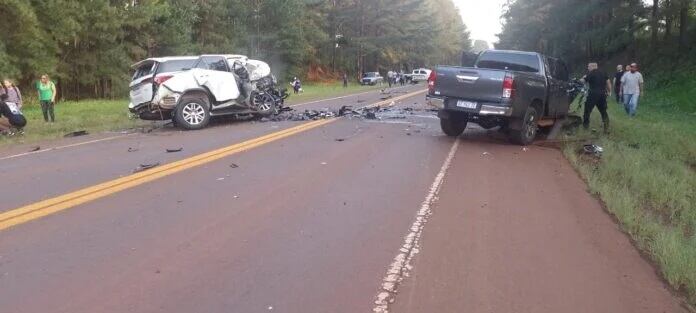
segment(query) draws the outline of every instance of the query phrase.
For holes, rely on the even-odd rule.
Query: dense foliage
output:
[[[603,61],[613,61],[610,65],[625,64],[632,61],[665,69],[676,67],[694,57],[696,53],[696,16],[694,0],[509,0],[504,15],[504,25],[497,48],[506,48],[538,51],[563,58],[578,68],[590,60]]]
[[[75,99],[87,97],[120,97],[125,95],[129,73],[129,65],[141,59],[154,56],[212,53],[238,53],[269,61],[274,69],[282,76],[299,76],[320,79],[346,72],[352,75],[365,71],[400,69],[408,70],[414,67],[438,63],[455,62],[462,51],[469,48],[468,32],[451,0],[89,0],[0,0],[0,19],[3,31],[0,35],[0,76],[13,78],[28,87],[41,73],[49,73],[58,83],[59,93],[64,97]]]

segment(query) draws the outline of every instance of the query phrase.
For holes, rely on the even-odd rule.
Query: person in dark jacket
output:
[[[18,107],[16,103],[12,102],[7,102],[8,96],[7,94],[0,94],[0,130],[3,134],[12,135],[19,133],[23,133],[23,128],[27,123],[25,118]]]
[[[590,122],[590,116],[593,109],[597,107],[602,117],[605,134],[609,131],[609,119],[607,111],[607,97],[611,92],[611,82],[607,75],[602,71],[598,69],[598,64],[593,62],[588,65],[589,72],[584,79],[589,86],[588,96],[586,101],[583,120],[583,126],[585,129],[589,128]]]

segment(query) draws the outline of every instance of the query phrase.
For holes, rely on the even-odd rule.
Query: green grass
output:
[[[349,82],[348,87],[344,88],[341,81],[336,83],[323,83],[307,84],[303,85],[303,93],[298,95],[292,94],[292,89],[288,87],[288,92],[291,94],[287,101],[290,104],[295,104],[329,97],[333,97],[357,93],[378,89],[387,88],[388,86],[386,83],[381,86],[362,86],[354,82]]]
[[[128,100],[86,100],[78,102],[72,101],[58,102],[55,106],[56,123],[48,123],[44,122],[42,113],[37,101],[27,101],[22,109],[27,121],[25,129],[25,135],[9,137],[0,136],[0,145],[19,143],[30,143],[38,140],[60,138],[67,133],[79,130],[86,130],[91,133],[101,132],[102,131],[123,129],[146,125],[148,122],[129,118],[127,108]]]
[[[0,136],[0,146],[21,143],[30,143],[42,140],[60,138],[71,131],[84,130],[93,133],[114,130],[121,130],[136,127],[149,125],[150,122],[129,118],[127,108],[128,100],[85,100],[77,102],[73,101],[59,102],[55,107],[56,123],[45,123],[38,102],[28,98],[22,110],[28,123],[25,129],[25,135],[12,137]],[[362,86],[351,82],[347,88],[343,88],[342,83],[325,83],[323,84],[308,84],[303,87],[304,91],[301,95],[291,95],[287,102],[291,104],[356,93],[385,87],[375,86]]]
[[[684,292],[692,305],[696,304],[696,80],[690,78],[677,83],[653,84],[639,104],[637,117],[629,118],[617,102],[610,102],[611,134],[600,136],[595,142],[605,149],[600,161],[594,162],[578,155],[578,145],[570,144],[564,147],[564,153],[585,179],[591,190],[603,200],[608,211],[615,215],[624,229],[635,241],[641,249],[651,256],[668,282],[676,289]],[[601,129],[599,113],[594,111],[592,128]],[[592,137],[590,133],[581,130],[576,137]]]

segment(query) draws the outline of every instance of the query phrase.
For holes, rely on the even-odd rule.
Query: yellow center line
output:
[[[21,224],[95,200],[172,174],[204,164],[238,153],[248,150],[318,127],[328,124],[337,120],[334,118],[309,122],[293,127],[208,152],[170,163],[148,170],[88,187],[79,190],[10,210],[0,214],[0,230],[2,230]],[[379,106],[424,92],[418,91],[369,105],[372,107]]]

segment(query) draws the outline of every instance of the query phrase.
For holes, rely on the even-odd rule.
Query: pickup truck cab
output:
[[[543,125],[553,125],[554,121],[565,117],[569,111],[570,99],[567,93],[569,74],[565,62],[533,52],[489,50],[479,54],[473,67],[439,66],[431,74],[428,80],[428,92],[426,99],[429,104],[439,109],[438,115],[443,132],[450,136],[459,136],[465,129],[468,122],[475,123],[485,129],[493,128],[499,126],[507,130],[510,140],[518,144],[527,145],[534,140],[541,121]]]

